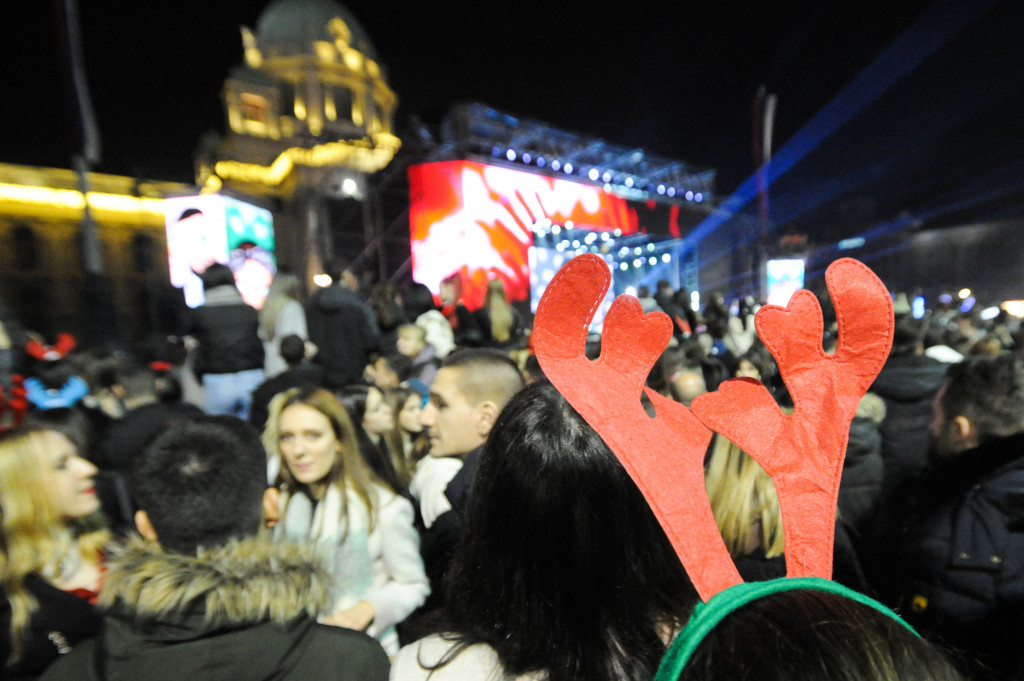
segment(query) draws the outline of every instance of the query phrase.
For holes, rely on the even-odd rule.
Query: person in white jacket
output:
[[[409,501],[391,492],[364,464],[359,453],[354,428],[345,410],[332,393],[320,388],[297,388],[277,396],[272,403],[263,439],[268,452],[281,458],[273,490],[267,494],[268,515],[277,515],[274,538],[299,543],[314,542],[335,579],[333,612],[320,620],[324,623],[365,631],[379,640],[389,655],[398,650],[396,626],[425,601],[431,591],[419,551],[419,538],[413,526],[413,508]]]
[[[274,277],[265,300],[259,314],[259,334],[264,344],[265,377],[269,378],[282,372],[288,368],[287,363],[280,354],[280,340],[290,335],[297,335],[305,341],[309,340],[304,308],[299,301],[299,289],[300,283],[298,277],[290,272],[278,271]]]

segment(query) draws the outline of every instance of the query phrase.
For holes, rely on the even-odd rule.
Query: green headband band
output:
[[[677,681],[689,659],[708,633],[732,612],[753,601],[773,594],[800,589],[829,592],[843,596],[872,608],[890,617],[918,636],[917,632],[894,612],[880,603],[866,596],[834,582],[816,577],[784,578],[760,582],[741,583],[724,590],[713,596],[708,602],[697,605],[683,630],[676,636],[662,660],[654,681]]]

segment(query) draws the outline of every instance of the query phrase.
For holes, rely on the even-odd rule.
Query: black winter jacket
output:
[[[306,306],[306,318],[309,338],[319,349],[313,361],[323,367],[325,385],[333,390],[360,381],[370,353],[379,349],[380,340],[372,311],[354,292],[340,285],[335,285],[318,291]]]
[[[96,635],[100,630],[102,618],[98,610],[86,600],[53,586],[37,575],[28,575],[25,580],[25,586],[37,602],[37,607],[30,618],[29,629],[23,642],[23,652],[18,662],[9,662],[2,669],[0,677],[11,681],[35,679],[69,647],[73,647],[81,641]],[[11,613],[8,600],[4,598],[0,608],[0,630],[4,639],[0,644],[0,657],[6,660],[10,652],[9,639]]]
[[[207,292],[205,304],[190,311],[189,332],[200,342],[195,357],[195,374],[200,377],[205,374],[231,374],[254,369],[262,369],[264,365],[264,348],[258,334],[259,322],[257,311],[243,302],[241,296],[233,286],[219,286]]]
[[[51,667],[42,678],[46,681],[78,679],[113,681],[141,680],[240,681],[331,678],[352,681],[387,681],[389,659],[375,640],[360,632],[317,624],[314,618],[330,601],[326,571],[314,563],[309,549],[252,538],[190,556],[163,552],[139,539],[114,551],[100,602],[111,606],[98,639],[81,644]]]
[[[889,600],[899,606],[906,619],[924,634],[935,636],[965,650],[994,668],[1010,674],[1021,661],[1021,643],[1024,639],[1024,433],[983,444],[933,468],[902,495],[902,504],[886,514],[882,521],[900,531],[880,548],[887,549],[893,568],[889,575]]]
[[[944,383],[947,365],[924,355],[890,356],[870,389],[882,398],[886,405],[886,417],[880,428],[882,436],[882,455],[885,465],[885,474],[881,495],[886,496],[903,482],[918,476],[927,464],[930,425],[933,419],[932,403],[938,391]]]

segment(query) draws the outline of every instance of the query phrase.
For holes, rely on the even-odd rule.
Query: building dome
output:
[[[305,54],[311,52],[313,41],[319,40],[333,42],[334,37],[328,28],[329,22],[339,17],[347,26],[351,34],[348,44],[370,59],[379,62],[376,51],[366,31],[350,11],[332,0],[275,0],[262,13],[256,22],[256,38],[261,50],[267,57]]]

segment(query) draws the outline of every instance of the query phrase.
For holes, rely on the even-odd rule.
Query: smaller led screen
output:
[[[785,306],[794,293],[804,287],[805,269],[805,263],[803,259],[772,259],[767,261],[766,275],[767,303],[775,305]]]
[[[232,269],[238,289],[246,303],[257,308],[261,307],[276,269],[274,236],[270,211],[233,198],[213,195],[167,198],[164,203],[171,285],[183,289],[187,306],[196,307],[204,303],[203,287],[199,275],[214,262],[226,264]]]

